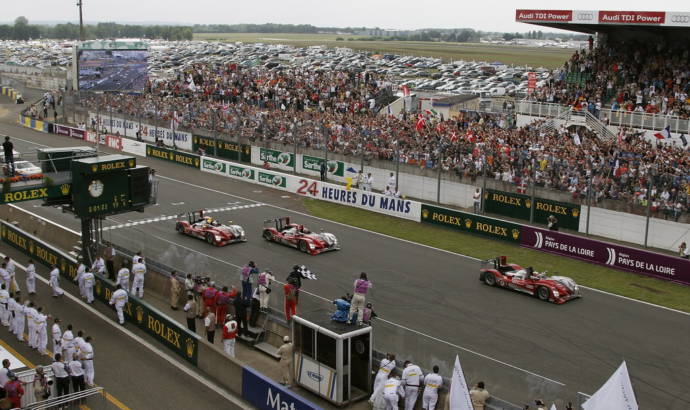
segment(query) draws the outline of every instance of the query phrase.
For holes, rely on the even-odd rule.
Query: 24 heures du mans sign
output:
[[[191,363],[196,365],[198,356],[198,336],[190,332],[179,324],[173,322],[144,302],[130,295],[129,302],[125,305],[124,313],[127,321],[134,324],[152,336],[158,341]],[[76,278],[77,263],[65,254],[51,247],[39,239],[20,230],[3,221],[0,221],[0,236],[3,242],[7,243],[43,265],[50,266],[54,264],[60,269],[60,275],[72,281]],[[95,298],[109,305],[110,298],[115,286],[101,275],[96,274],[96,281],[94,291]]]

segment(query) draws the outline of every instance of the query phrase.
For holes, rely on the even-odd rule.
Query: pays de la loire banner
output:
[[[638,249],[567,234],[522,225],[521,240],[521,246],[546,252],[565,256],[617,269],[690,285],[690,260],[646,251]]]

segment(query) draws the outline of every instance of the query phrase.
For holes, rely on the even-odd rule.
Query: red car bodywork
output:
[[[195,211],[188,213],[179,215],[176,224],[176,230],[180,233],[201,239],[215,246],[224,246],[233,243],[247,241],[243,228],[238,225],[225,225],[217,223],[207,223],[206,219],[203,215],[203,211]]]
[[[479,280],[490,286],[497,286],[528,294],[537,297],[542,300],[552,302],[556,304],[562,304],[572,299],[581,297],[579,288],[573,280],[567,277],[559,276],[548,276],[532,271],[532,267],[524,268],[519,265],[507,263],[506,257],[502,256],[482,262],[483,266],[480,270]]]
[[[264,229],[262,234],[264,239],[299,249],[300,251],[314,255],[328,251],[339,250],[340,246],[336,238],[333,234],[323,232],[319,233],[312,232],[302,225],[291,223],[287,216],[282,218],[271,219],[264,221],[267,225]]]

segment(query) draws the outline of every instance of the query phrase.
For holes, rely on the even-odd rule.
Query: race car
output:
[[[267,240],[296,248],[303,252],[315,255],[321,253],[340,249],[340,245],[334,234],[324,232],[316,233],[312,232],[303,225],[292,223],[289,217],[282,217],[264,221],[263,238]]]
[[[546,272],[540,273],[534,271],[532,267],[524,268],[517,264],[507,263],[505,255],[484,261],[480,270],[479,280],[490,286],[499,286],[538,297],[540,300],[552,302],[556,304],[562,304],[572,299],[581,297],[579,286],[571,278],[563,276],[547,276]]]
[[[246,242],[246,236],[243,227],[230,223],[226,225],[220,223],[209,216],[204,216],[204,210],[199,210],[178,215],[176,225],[176,229],[179,233],[205,240],[206,242],[215,246],[224,246],[232,243],[241,242]]]

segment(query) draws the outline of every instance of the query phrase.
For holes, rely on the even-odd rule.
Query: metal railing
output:
[[[599,122],[604,118],[609,119],[601,122],[608,126],[613,126],[624,127],[657,131],[662,130],[668,126],[671,133],[690,134],[690,120],[676,116],[660,114],[653,114],[642,112],[634,112],[619,110],[612,110],[607,108],[600,111],[598,117]],[[570,107],[564,105],[552,103],[546,103],[522,100],[517,103],[517,113],[520,114],[539,117],[556,117],[564,109],[570,109]]]
[[[21,399],[22,409],[32,409],[36,410],[41,409],[63,407],[78,407],[88,401],[89,408],[94,410],[99,409],[110,409],[109,404],[106,398],[104,389],[98,386],[61,396],[57,396],[56,383],[55,384],[51,365],[43,367],[45,377],[50,383],[48,387],[50,393],[49,397],[45,399],[37,398],[33,383],[36,375],[36,369],[31,369],[16,373],[16,374],[24,389],[24,394]]]

